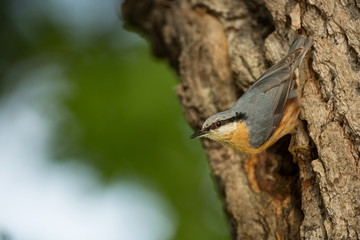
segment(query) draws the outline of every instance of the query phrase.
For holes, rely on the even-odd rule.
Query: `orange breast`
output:
[[[233,133],[229,134],[222,139],[223,143],[230,146],[240,152],[251,154],[259,153],[265,150],[271,146],[281,138],[285,135],[293,132],[297,124],[298,115],[299,113],[300,107],[296,99],[290,99],[286,104],[283,117],[279,124],[272,134],[265,143],[258,148],[254,148],[250,145],[249,138],[249,133],[243,122],[239,122],[237,131]]]

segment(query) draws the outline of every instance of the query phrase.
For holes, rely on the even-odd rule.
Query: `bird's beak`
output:
[[[207,131],[203,131],[201,130],[195,133],[189,137],[190,139],[202,137],[208,133]]]

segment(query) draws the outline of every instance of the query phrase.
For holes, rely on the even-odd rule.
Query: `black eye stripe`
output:
[[[238,112],[234,115],[236,116],[231,117],[231,118],[218,121],[215,122],[205,129],[208,131],[212,129],[215,129],[228,123],[247,119],[247,117],[245,113],[238,113]]]

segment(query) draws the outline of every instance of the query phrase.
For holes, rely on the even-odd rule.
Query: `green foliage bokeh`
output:
[[[46,55],[49,60],[61,65],[71,89],[59,99],[69,116],[59,127],[52,145],[52,150],[58,161],[72,158],[94,168],[100,174],[104,186],[116,180],[137,179],[167,199],[174,211],[177,220],[174,240],[201,239],[229,239],[228,232],[220,203],[213,185],[207,163],[198,141],[187,139],[192,132],[182,115],[181,107],[176,97],[175,88],[177,81],[176,77],[163,61],[155,60],[151,55],[149,47],[143,40],[130,44],[135,34],[122,30],[120,20],[116,29],[96,35],[80,45],[68,33],[45,17],[38,18],[33,39],[25,38],[15,27],[9,11],[10,0],[1,2],[1,16],[4,27],[2,31],[3,41],[6,45],[1,45],[1,82],[8,68],[29,58]],[[6,89],[2,87],[1,92],[6,94]],[[122,39],[114,44],[114,39]]]

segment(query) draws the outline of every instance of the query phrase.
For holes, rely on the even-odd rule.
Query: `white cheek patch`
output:
[[[219,137],[220,136],[225,135],[230,133],[236,130],[237,126],[237,122],[232,122],[227,124],[223,126],[222,126],[215,130],[215,131]]]

